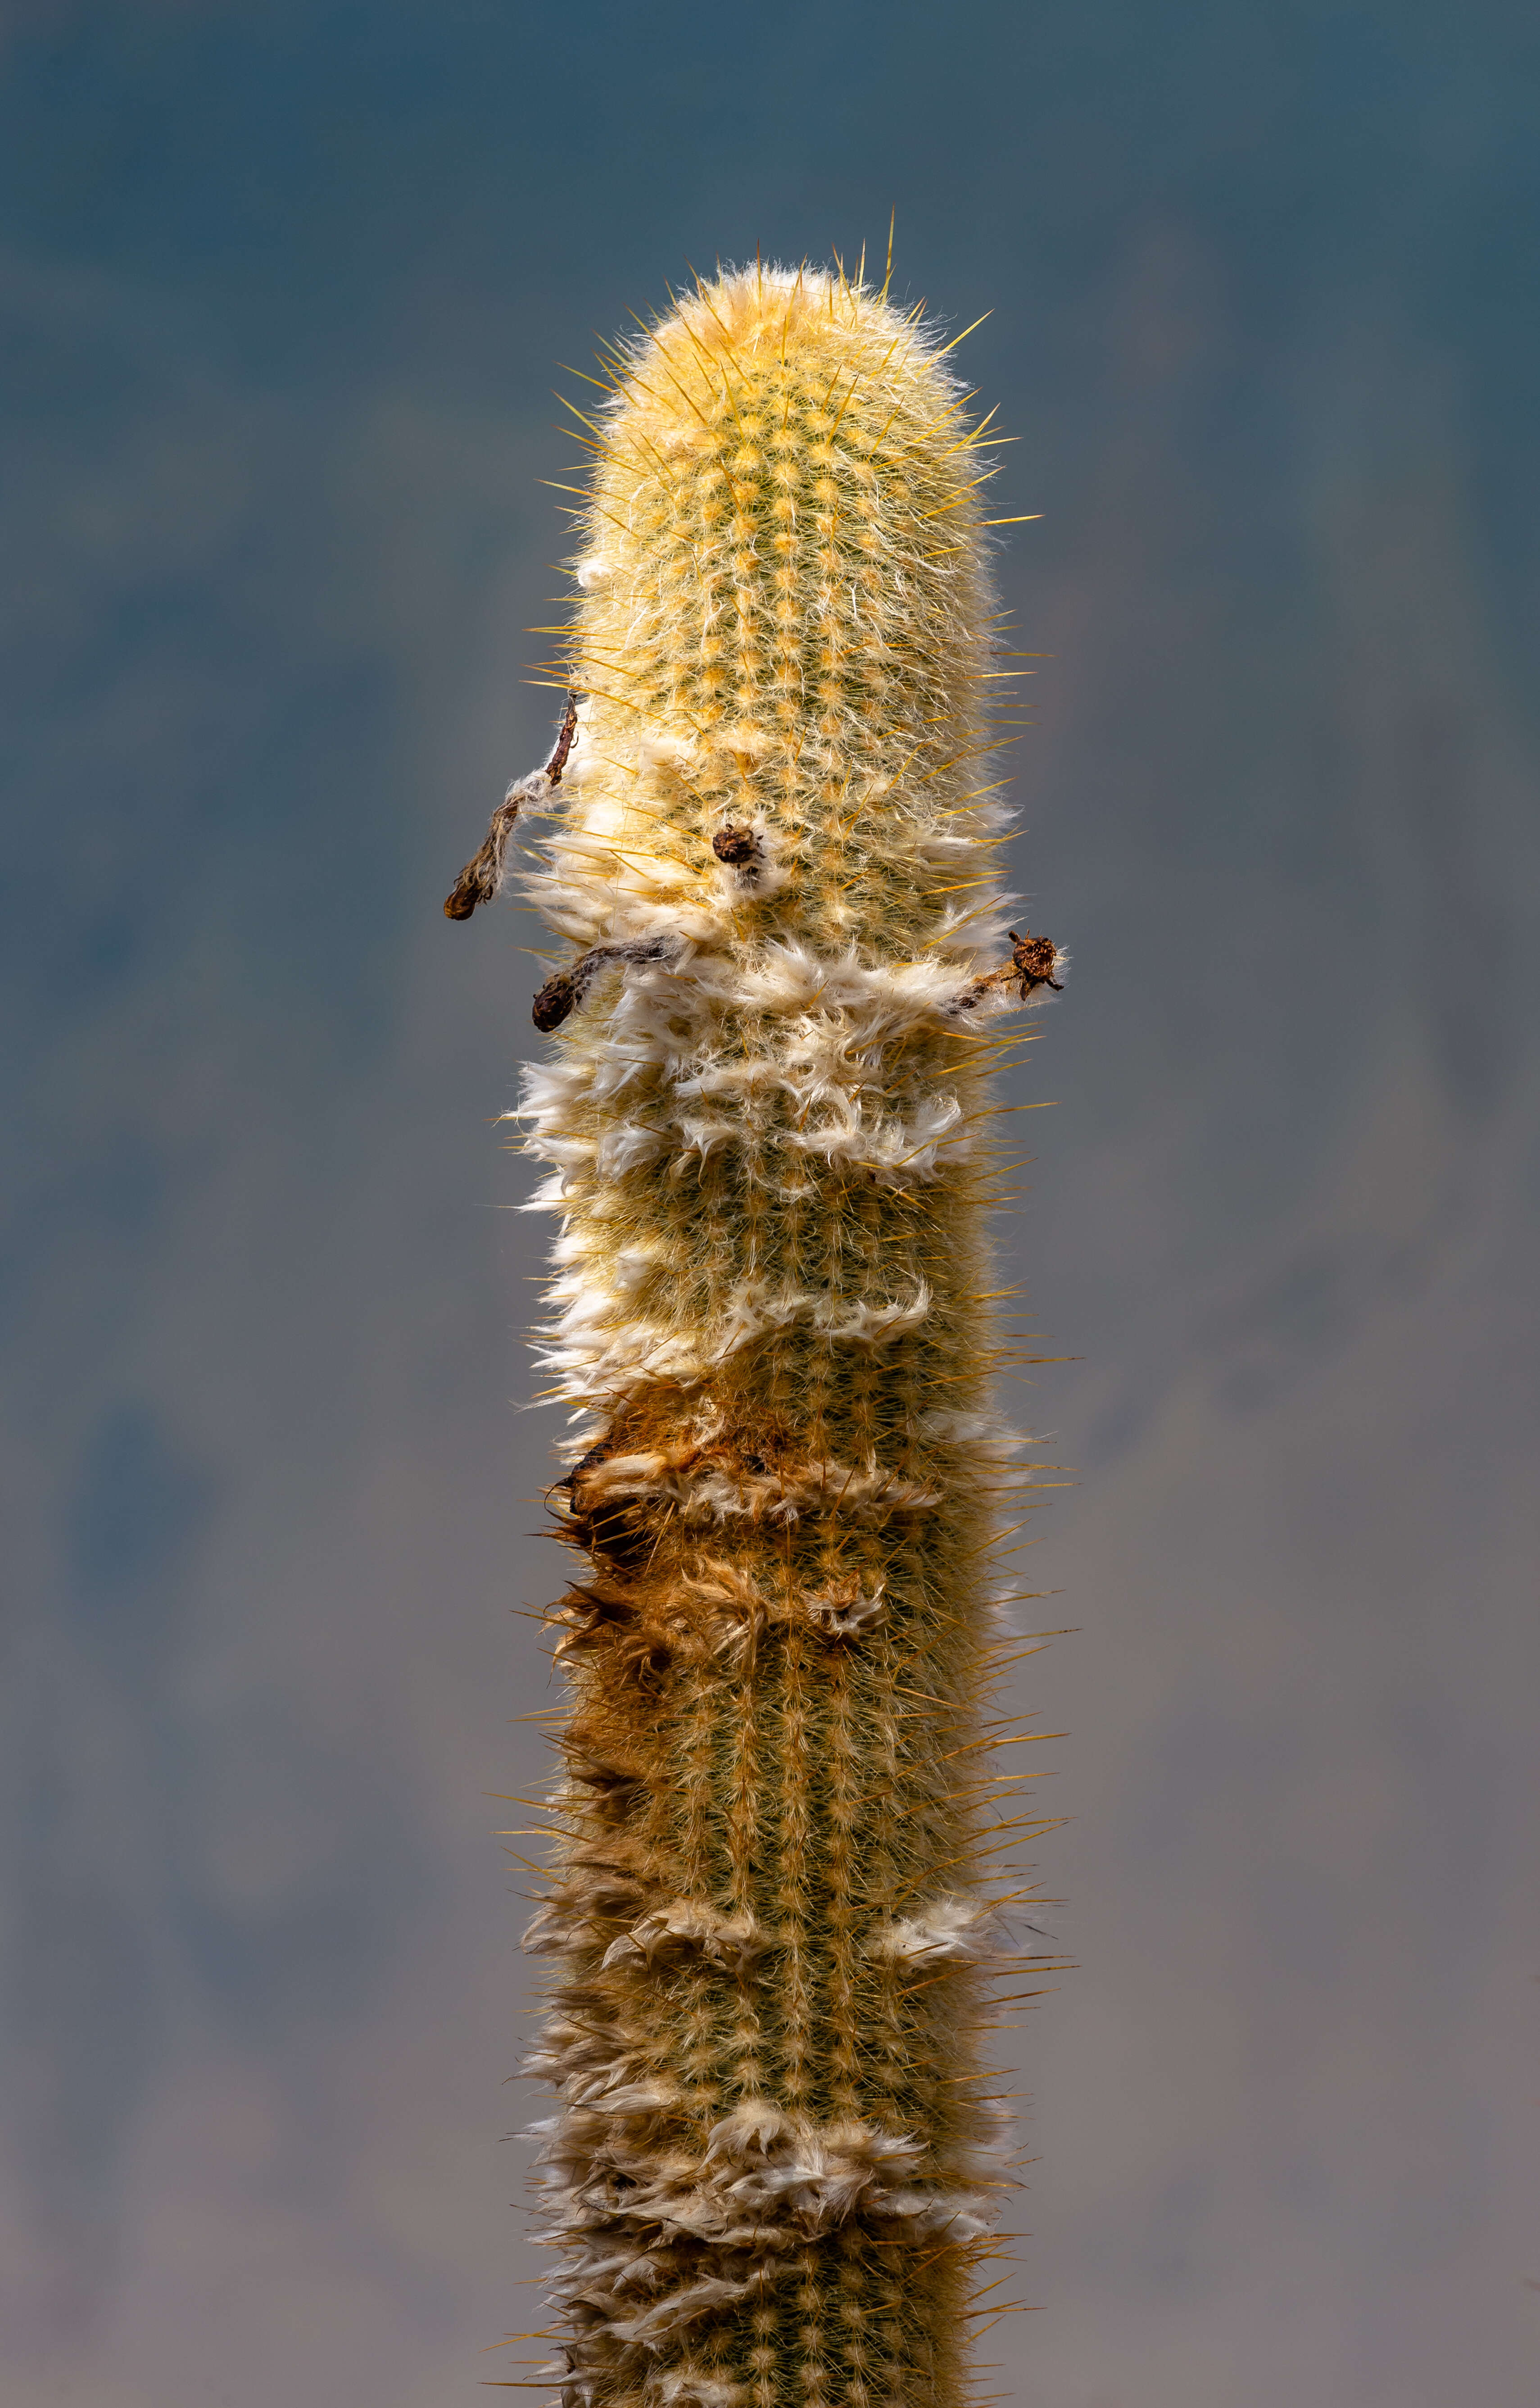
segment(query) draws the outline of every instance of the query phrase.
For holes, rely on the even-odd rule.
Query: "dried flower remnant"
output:
[[[1060,961],[1059,951],[1052,939],[1041,935],[1021,937],[1011,929],[1012,963],[1020,982],[1020,999],[1026,1002],[1036,986],[1047,985],[1055,992],[1062,992],[1062,982],[1052,975]]]
[[[467,920],[480,904],[492,900],[500,889],[505,873],[507,849],[521,810],[543,802],[561,783],[578,725],[578,696],[570,693],[553,752],[546,766],[509,784],[502,803],[492,814],[487,839],[461,871],[442,909],[450,920]]]
[[[740,867],[756,860],[759,849],[757,838],[751,829],[726,826],[717,832],[712,839],[712,851],[719,861],[727,866]]]

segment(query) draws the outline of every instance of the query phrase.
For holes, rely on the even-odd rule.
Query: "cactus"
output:
[[[555,1168],[533,1201],[562,1214],[544,1361],[578,1425],[556,1499],[562,1532],[587,1560],[555,1616],[570,1696],[555,1802],[559,1859],[528,1940],[558,1960],[551,2012],[534,2060],[562,2100],[543,2137],[568,2402],[899,2408],[962,2398],[965,2314],[1003,2180],[977,2044],[1002,1945],[979,1835],[1016,1776],[992,1775],[978,1701],[1001,1650],[991,1565],[1013,1443],[991,1413],[990,1378],[1002,1354],[981,1217],[997,1168],[987,1126],[997,1015],[1057,984],[1054,944],[1003,929],[988,702],[1000,671],[980,508],[981,439],[935,336],[858,278],[753,268],[704,284],[621,352],[592,418],[577,609],[559,668],[574,697],[552,765],[520,783],[447,908],[461,917],[495,883],[518,810],[561,807],[530,888],[573,952],[535,1000],[554,1057],[528,1074],[529,1148]]]

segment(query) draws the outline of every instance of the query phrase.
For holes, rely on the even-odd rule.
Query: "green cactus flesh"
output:
[[[577,1423],[557,1510],[585,1566],[555,1615],[570,1700],[555,1794],[559,1857],[529,1941],[555,1959],[551,2011],[534,2061],[558,2088],[559,2114],[541,2128],[567,2402],[903,2408],[966,2396],[965,2319],[1004,2180],[977,2046],[1003,1959],[982,1836],[1014,1776],[996,1776],[979,1703],[1000,1649],[992,1562],[1013,1445],[991,1412],[991,1376],[1002,1354],[981,1220],[996,1173],[988,1085],[1005,1013],[1051,982],[1052,944],[1003,939],[989,701],[1000,668],[986,568],[978,437],[935,337],[859,280],[753,268],[704,285],[621,355],[593,418],[576,610],[559,668],[578,700],[563,776],[529,781],[559,813],[529,884],[573,954],[541,997],[553,1056],[528,1075],[529,1145],[554,1168],[535,1200],[563,1216],[544,1358]]]

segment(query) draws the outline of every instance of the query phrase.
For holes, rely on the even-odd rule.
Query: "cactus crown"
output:
[[[991,2185],[974,2037],[995,1942],[978,1832],[1009,1783],[979,1778],[978,1701],[995,1647],[987,1565],[1012,1442],[991,1415],[988,1375],[998,1355],[981,1225],[992,1017],[1048,983],[1062,960],[1047,939],[1019,939],[1005,964],[986,699],[994,667],[976,433],[935,338],[880,294],[843,278],[750,268],[703,286],[617,359],[612,394],[592,419],[578,608],[559,672],[578,698],[556,826],[530,884],[549,923],[578,949],[538,999],[555,1054],[528,1076],[529,1145],[554,1168],[535,1201],[563,1215],[544,1358],[578,1423],[557,1511],[585,1566],[555,1616],[573,1701],[557,1795],[560,1860],[530,1940],[560,1962],[552,2016],[535,2059],[563,2100],[543,2151],[557,2235],[568,2251],[562,2379],[568,2402],[901,2408],[962,2397],[961,2311],[988,2229]]]
[[[961,388],[920,327],[876,295],[825,278],[753,270],[702,289],[633,350],[600,436],[569,661],[583,692],[587,759],[556,853],[563,868],[536,890],[553,924],[582,941],[665,925],[763,937],[769,924],[744,920],[745,905],[775,902],[775,935],[909,959],[967,925],[980,940],[976,893],[961,903],[938,873],[990,828],[977,791],[991,631],[978,522],[979,462]],[[753,879],[715,876],[710,837],[724,824],[760,836],[765,859]],[[607,847],[602,903],[587,867]]]

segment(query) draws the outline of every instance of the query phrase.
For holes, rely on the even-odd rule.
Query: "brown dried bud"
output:
[[[1008,932],[1012,941],[1012,959],[1016,974],[1020,978],[1023,1001],[1037,985],[1048,984],[1055,993],[1063,991],[1052,974],[1057,959],[1057,948],[1053,940],[1044,936],[1020,936],[1013,930]]]
[[[469,919],[479,905],[494,899],[501,884],[508,844],[523,801],[529,799],[530,780],[511,784],[504,800],[492,816],[487,839],[461,871],[443,907],[445,914],[452,920]]]
[[[587,994],[596,976],[608,966],[656,964],[669,959],[677,950],[677,939],[653,937],[600,944],[582,955],[566,971],[555,973],[537,993],[532,1008],[535,1025],[545,1034],[560,1026]]]
[[[532,1018],[536,1028],[543,1033],[549,1033],[563,1025],[578,1001],[581,991],[579,983],[567,972],[554,974],[536,994],[532,1006]]]
[[[461,871],[443,907],[445,915],[455,921],[469,919],[480,904],[492,899],[497,889],[502,866],[495,856],[493,839],[490,839]]]
[[[719,830],[712,838],[712,850],[718,860],[727,866],[740,867],[758,859],[760,848],[758,837],[751,829],[728,825]]]
[[[568,693],[563,718],[552,756],[547,765],[545,774],[552,789],[560,785],[575,736],[578,718],[578,696],[576,691]]]

